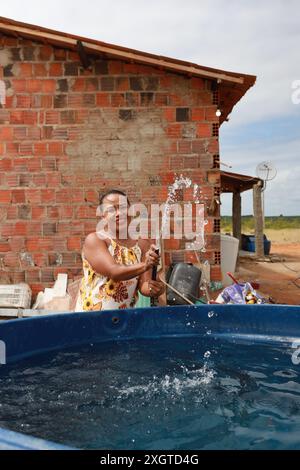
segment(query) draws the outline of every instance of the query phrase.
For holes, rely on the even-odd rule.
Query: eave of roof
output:
[[[220,172],[221,180],[221,193],[243,192],[253,188],[253,186],[259,182],[264,183],[260,178],[247,175],[229,172],[222,171]]]
[[[172,72],[186,75],[190,77],[199,77],[217,81],[219,85],[220,99],[220,105],[222,112],[220,123],[227,119],[234,106],[242,97],[254,84],[256,80],[255,76],[233,72],[207,67],[193,63],[176,59],[144,52],[91,39],[46,28],[17,21],[8,18],[0,17],[0,31],[7,34],[17,37],[22,37],[52,45],[59,47],[76,50],[78,41],[80,41],[87,53],[104,57],[111,58],[148,65]]]

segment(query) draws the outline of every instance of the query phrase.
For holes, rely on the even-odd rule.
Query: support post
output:
[[[253,209],[254,213],[255,231],[255,237],[256,257],[264,257],[264,232],[263,234],[264,226],[263,214],[262,203],[262,187],[261,182],[259,182],[253,186]]]
[[[232,229],[233,237],[237,238],[239,241],[239,249],[241,249],[241,195],[240,191],[235,191],[233,192],[232,205]]]

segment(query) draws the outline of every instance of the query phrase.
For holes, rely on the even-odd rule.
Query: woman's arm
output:
[[[98,237],[96,233],[88,235],[84,243],[83,250],[83,254],[96,273],[106,276],[115,281],[128,280],[141,275],[158,263],[159,258],[154,251],[150,249],[144,261],[133,265],[128,266],[116,263],[109,252],[106,242]]]
[[[159,297],[163,293],[165,289],[163,283],[157,280],[152,280],[152,269],[150,269],[141,274],[139,280],[139,290],[141,294],[147,297]],[[144,260],[146,256],[147,250],[151,243],[150,241],[142,240],[140,246],[142,250],[142,260]]]

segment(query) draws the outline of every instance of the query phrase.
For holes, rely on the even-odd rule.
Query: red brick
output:
[[[218,122],[219,120],[220,119],[216,116],[217,106],[212,106],[210,107],[206,107],[205,110],[205,120],[208,121]]]
[[[33,186],[38,187],[42,187],[43,189],[46,185],[46,175],[38,173],[34,175],[32,175],[32,182]]]
[[[164,108],[163,110],[163,114],[164,118],[166,121],[175,122],[176,120],[176,109],[174,108]]]
[[[42,235],[42,224],[38,221],[29,221],[27,227],[27,234],[30,235]]]
[[[12,249],[11,248],[9,244],[9,243],[1,241],[0,242],[0,251],[1,253],[8,252]]]
[[[27,80],[23,79],[13,79],[12,82],[12,87],[14,91],[14,93],[23,93],[27,91]]]
[[[44,219],[46,214],[46,208],[42,206],[32,206],[32,219]]]
[[[13,124],[23,124],[24,122],[24,111],[20,110],[10,111],[10,123]]]
[[[128,77],[117,77],[115,83],[116,81],[116,91],[125,91],[129,90],[129,81]]]
[[[206,123],[202,123],[197,126],[197,136],[200,137],[211,137],[211,125]]]
[[[164,246],[166,250],[176,250],[180,249],[180,244],[181,240],[179,240],[171,238],[172,239],[166,239],[164,242]]]
[[[71,251],[79,251],[81,250],[82,240],[81,242],[81,237],[71,237],[67,239],[67,249]]]
[[[33,75],[36,77],[46,77],[48,74],[47,69],[45,64],[41,63],[36,63],[38,64],[33,64]]]
[[[30,93],[37,93],[42,91],[43,83],[44,82],[40,79],[29,79],[31,80],[27,80],[27,91]]]
[[[123,62],[119,61],[112,60],[108,62],[108,68],[109,74],[113,75],[122,74],[123,72],[123,66],[124,66]]]
[[[40,172],[41,170],[41,160],[37,158],[29,158],[28,161],[27,165],[28,167],[28,171],[33,172]]]
[[[41,102],[40,107],[45,108],[51,108],[53,104],[53,96],[51,95],[42,95],[41,98]]]
[[[84,92],[85,90],[86,83],[86,79],[81,77],[79,78],[75,78],[74,81],[73,86],[72,84],[71,90],[77,92]]]
[[[19,68],[19,75],[22,77],[29,78],[27,77],[32,77],[32,64],[30,63],[20,63],[18,64]]]
[[[39,60],[43,61],[47,61],[51,59],[53,54],[53,48],[50,46],[41,46],[39,52]]]
[[[177,137],[181,137],[181,131],[182,127],[181,124],[177,123],[173,123],[175,124],[169,124],[166,129],[166,132],[168,136],[169,137],[173,138],[172,137],[176,138]]]
[[[64,49],[62,49],[54,48],[54,59],[57,60],[66,60],[67,51]]]
[[[55,202],[55,196],[56,198],[55,190],[53,189],[42,189],[41,192],[41,201],[45,203],[54,202]]]
[[[9,190],[0,190],[0,203],[3,204],[10,204],[12,200],[12,192]]]
[[[42,89],[43,93],[54,93],[56,89],[56,81],[53,79],[45,79],[47,80],[43,80],[42,85]]]
[[[26,202],[34,204],[39,204],[41,201],[41,190],[37,189],[27,189],[25,195],[26,193]]]
[[[73,208],[74,207],[66,205],[68,206],[59,206],[59,218],[60,220],[69,219],[73,218]]]
[[[16,236],[20,235],[24,236],[26,235],[28,230],[28,226],[27,222],[22,222],[18,221],[20,222],[16,222],[15,227],[15,231],[14,235]]]
[[[32,255],[35,265],[39,267],[46,267],[48,264],[48,257],[47,253],[35,253]]]
[[[23,190],[13,190],[12,193],[12,202],[15,203],[25,203],[25,191]]]
[[[31,104],[31,97],[28,95],[16,95],[17,104],[16,102],[16,104],[18,108],[30,108]],[[8,107],[8,104],[7,105]]]
[[[63,74],[62,64],[60,63],[50,63],[49,70],[49,76],[62,76]]]
[[[159,80],[160,80],[160,87],[161,89],[165,89],[169,90],[172,86],[173,76],[165,74],[161,76]]]
[[[29,111],[27,110],[23,112],[23,120],[24,124],[29,125],[33,125],[37,124],[38,113],[34,111]]]
[[[111,95],[111,106],[115,107],[124,106],[125,104],[125,98],[124,94],[118,93],[114,93],[112,94]]]
[[[204,108],[192,108],[191,113],[191,120],[194,121],[203,121],[205,118],[205,113]]]
[[[205,83],[204,79],[196,77],[192,77],[191,80],[191,88],[196,89],[203,90],[205,87]]]
[[[110,95],[106,93],[97,93],[96,96],[96,102],[97,106],[103,107],[107,107],[110,106]]]
[[[33,151],[34,155],[45,156],[47,153],[47,143],[43,142],[38,142],[33,145]]]
[[[60,186],[61,180],[61,174],[57,172],[53,172],[46,175],[46,183],[49,188],[56,188]],[[48,160],[44,160],[43,163],[46,163],[47,161]],[[49,162],[48,161],[49,167],[51,162]]]
[[[44,285],[40,283],[31,283],[31,287],[33,298],[34,300],[36,296],[40,291],[44,291],[45,285]],[[40,274],[39,271],[38,273]],[[28,283],[28,280],[27,281]]]
[[[89,190],[85,192],[85,200],[88,202],[96,203],[97,204],[99,200],[99,196],[98,191],[93,190]]]
[[[50,110],[45,112],[45,124],[59,124],[60,122],[60,115],[59,111],[56,111]]]
[[[20,266],[20,262],[19,255],[14,253],[8,253],[4,256],[3,261],[4,266],[12,268],[19,268]]]
[[[182,141],[178,141],[178,152],[186,154],[191,153],[191,149],[192,149],[191,145],[191,141],[183,140]]]
[[[169,102],[171,106],[184,106],[185,104],[183,100],[181,95],[174,94],[170,94],[169,97]]]
[[[52,219],[58,220],[59,218],[59,207],[57,206],[47,207],[47,218]]]
[[[48,147],[48,151],[49,155],[58,156],[63,154],[63,144],[60,142],[49,142]]]
[[[13,139],[13,128],[9,127],[1,126],[0,129],[0,140],[3,141],[8,141]]]
[[[221,267],[217,265],[215,266],[211,266],[210,271],[210,277],[212,281],[218,281],[222,280],[222,278]]]
[[[0,159],[0,171],[10,171],[12,167],[12,163],[11,159],[3,158],[5,159]]]

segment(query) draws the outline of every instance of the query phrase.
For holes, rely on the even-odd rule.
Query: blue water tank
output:
[[[247,241],[246,239],[245,247],[246,251],[255,252],[255,236],[250,236],[252,235],[248,236],[247,237]],[[264,253],[265,255],[269,255],[271,247],[271,241],[266,239],[268,238],[264,234]]]

